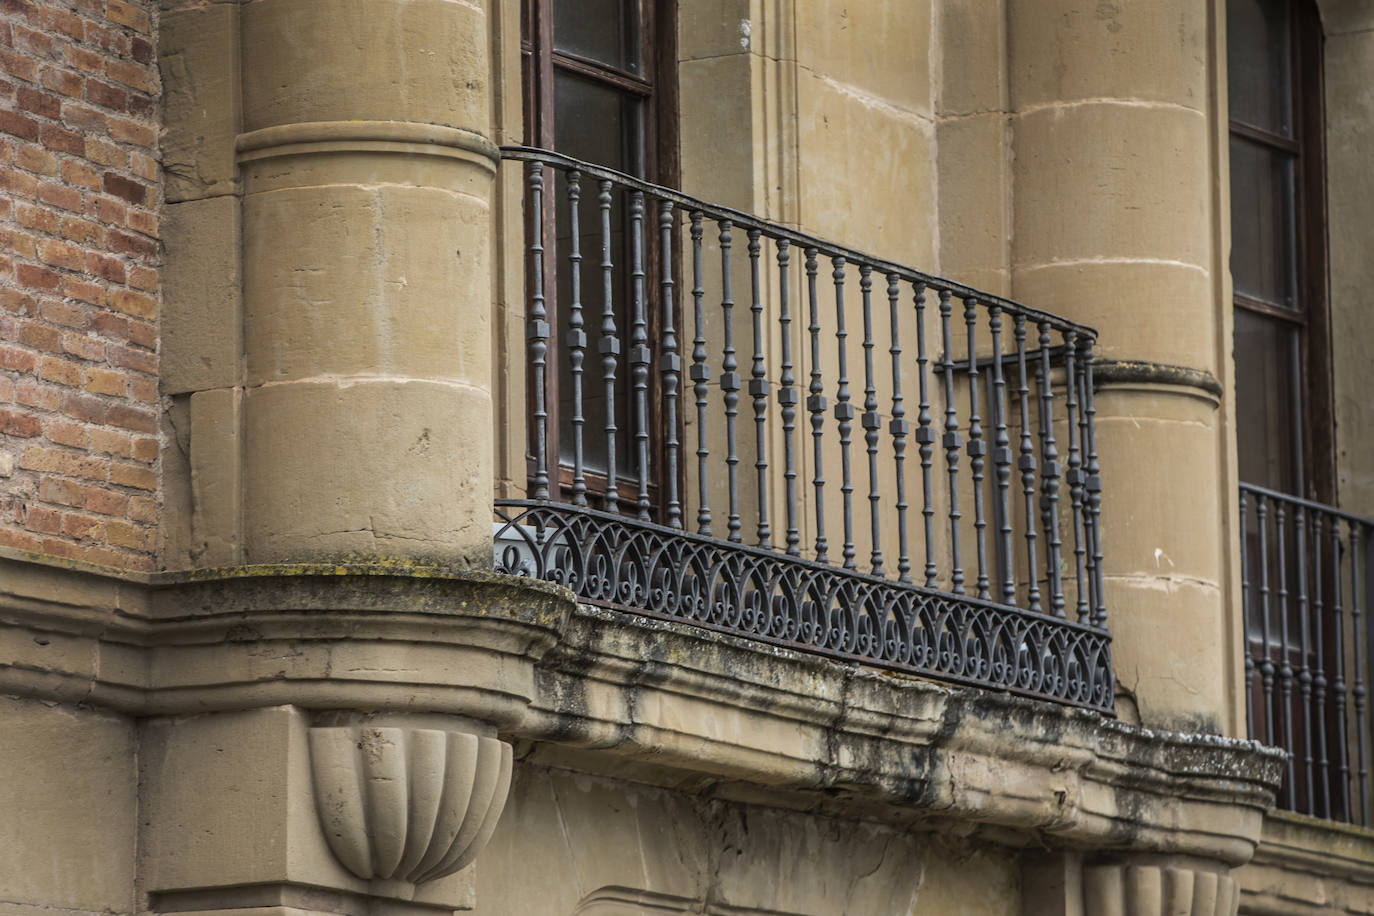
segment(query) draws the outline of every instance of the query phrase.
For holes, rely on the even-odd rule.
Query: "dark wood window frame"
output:
[[[554,47],[555,0],[522,0],[522,72],[525,134],[528,145],[555,150],[555,75],[560,71],[642,100],[643,154],[638,177],[669,187],[679,186],[676,16],[677,0],[623,0],[638,10],[639,72],[623,69]],[[549,323],[554,330],[547,355],[548,468],[557,469],[554,499],[565,499],[572,486],[572,468],[559,460],[560,404],[554,393],[562,361],[562,332],[567,326],[567,316],[556,294],[548,297]],[[659,328],[658,264],[665,253],[660,251],[657,213],[645,213],[646,316],[651,347]],[[654,451],[650,465],[662,467],[663,424],[659,374],[651,368],[649,379],[649,423]],[[545,241],[556,238],[557,207],[567,205],[555,192],[544,195],[543,229]],[[621,509],[627,509],[635,502],[634,470],[622,464],[617,473]],[[556,246],[549,244],[543,289],[556,292],[558,264]],[[584,474],[592,504],[607,488],[605,474],[586,468]],[[617,400],[630,397],[628,365],[622,362],[618,378]],[[650,500],[658,510],[658,481],[650,474]],[[680,252],[669,252],[680,288]],[[619,328],[623,353],[628,349],[628,328]],[[595,340],[595,315],[587,315],[589,337]],[[534,456],[527,453],[527,470],[532,481],[535,465]],[[594,198],[595,190],[583,187],[584,205]],[[675,321],[680,328],[681,303],[678,299]],[[628,285],[616,295],[629,296]],[[597,357],[589,353],[589,364],[595,365]],[[595,435],[589,424],[586,435]],[[535,382],[530,374],[527,387]]]
[[[1294,0],[1289,5],[1292,67],[1291,108],[1293,115],[1292,138],[1231,118],[1230,135],[1265,149],[1292,155],[1294,162],[1293,222],[1296,233],[1296,307],[1284,308],[1239,292],[1232,294],[1235,308],[1298,329],[1297,390],[1293,395],[1295,454],[1295,495],[1334,505],[1336,501],[1335,433],[1328,285],[1322,49],[1323,39],[1319,15],[1313,0]]]

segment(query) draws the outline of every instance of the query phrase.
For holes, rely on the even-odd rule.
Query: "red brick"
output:
[[[123,283],[125,279],[125,274],[123,262],[114,258],[94,252],[87,251],[85,258],[86,270],[92,274],[98,276],[115,283]]]
[[[34,506],[28,510],[25,520],[25,527],[33,531],[49,534],[58,534],[61,530],[61,513],[56,510],[38,506]]]
[[[124,225],[127,218],[127,209],[122,203],[107,197],[101,196],[93,199],[93,211],[95,216],[104,222],[116,225]]]
[[[26,287],[50,291],[56,291],[60,285],[60,277],[52,270],[34,265],[22,264],[16,268],[16,278],[19,284]]]
[[[61,406],[63,398],[60,389],[40,383],[35,380],[24,378],[16,385],[15,400],[18,403],[50,410],[56,410]]]
[[[156,375],[158,366],[156,355],[146,351],[112,344],[109,348],[109,362],[114,365],[132,369],[152,375]]]
[[[16,48],[29,51],[38,56],[50,58],[55,56],[57,47],[53,37],[47,34],[22,27],[15,24],[13,31]]]
[[[84,40],[84,23],[82,19],[69,11],[51,7],[43,9],[42,18],[43,24],[48,28],[61,33],[78,41]]]
[[[107,336],[125,340],[129,339],[130,330],[128,318],[106,312],[101,312],[92,316],[92,329],[99,333]]]
[[[62,180],[73,185],[78,185],[93,190],[100,190],[102,182],[98,172],[93,168],[74,160],[67,160],[62,162],[60,170]]]
[[[147,13],[140,9],[118,0],[107,0],[106,7],[106,15],[109,20],[146,34],[150,32],[150,22]]]
[[[104,343],[98,339],[65,331],[62,336],[62,351],[91,361],[102,361],[105,355]]]
[[[59,231],[60,223],[59,215],[48,209],[26,204],[21,204],[16,207],[15,214],[18,222],[23,226],[54,234]]]
[[[71,387],[81,387],[83,383],[83,372],[80,364],[60,357],[44,357],[40,360],[39,371],[40,378]]]
[[[111,116],[107,119],[109,133],[114,139],[151,148],[154,144],[157,136],[156,131],[152,126],[124,118]]]
[[[112,545],[119,546],[134,550],[147,550],[149,546],[149,537],[151,532],[141,526],[137,526],[126,521],[112,519],[106,523],[106,540]]]
[[[41,84],[46,88],[58,92],[63,95],[74,98],[82,95],[85,81],[79,74],[66,70],[50,67],[44,67],[41,74]]]
[[[0,0],[0,11],[8,15],[24,18],[33,22],[37,17],[38,10],[32,0]]]
[[[20,258],[33,259],[36,255],[36,239],[31,233],[10,227],[0,227],[0,247],[15,256]]]
[[[156,115],[156,104],[152,97],[139,93],[130,93],[127,102],[127,110],[131,115],[151,119]]]
[[[90,432],[91,449],[95,452],[120,457],[128,458],[133,456],[133,439],[127,432],[105,428],[92,428]]]
[[[78,69],[92,73],[104,72],[105,60],[103,56],[88,49],[69,45],[63,49],[64,57],[67,62]]]
[[[29,58],[9,50],[0,49],[0,70],[18,78],[33,82],[37,77],[38,67],[36,62]]]
[[[157,346],[158,338],[156,326],[150,323],[136,320],[132,320],[129,325],[128,340],[132,343],[151,350]],[[154,368],[146,371],[156,372],[155,363]]]
[[[131,157],[130,170],[138,177],[150,182],[155,182],[159,174],[157,161],[153,157],[140,153],[133,153]]]
[[[157,301],[154,297],[133,290],[119,289],[111,291],[108,297],[109,306],[123,313],[142,318],[152,318],[156,316],[157,310]]]
[[[81,560],[92,565],[120,569],[132,568],[132,560],[133,556],[124,551],[104,546],[91,546],[81,551]]]
[[[136,460],[150,463],[156,461],[159,453],[159,440],[152,438],[139,438],[134,441],[132,455]]]
[[[80,212],[81,208],[81,193],[67,186],[50,182],[41,182],[38,187],[38,198],[41,202],[50,204],[68,210]]]
[[[147,236],[154,238],[158,238],[158,218],[156,212],[139,209],[130,209],[127,215],[127,223],[130,228]]]
[[[156,291],[159,287],[159,279],[158,272],[154,269],[135,265],[131,265],[128,271],[128,282],[130,286],[147,291]],[[131,216],[130,223],[132,227],[133,221]]]
[[[87,374],[85,389],[91,393],[121,397],[125,395],[127,384],[126,376],[122,372],[101,368],[92,368]]]
[[[48,93],[21,86],[17,88],[15,98],[17,106],[23,110],[28,111],[45,118],[56,119],[61,115],[61,104],[57,98]]]
[[[97,397],[81,394],[69,394],[62,400],[62,412],[70,417],[92,423],[105,423],[106,405],[104,401]]]
[[[153,470],[142,466],[113,463],[110,468],[109,482],[123,486],[151,491],[155,491],[157,487],[157,476]]]
[[[63,237],[79,244],[91,246],[100,246],[104,244],[105,229],[97,223],[77,217],[62,217],[60,223],[60,232]]]
[[[112,79],[127,86],[152,94],[157,91],[157,82],[150,68],[134,63],[117,60],[109,60],[106,67],[106,73]]]
[[[38,257],[43,263],[71,270],[80,270],[84,263],[83,253],[81,249],[71,244],[53,239],[43,239],[38,242],[37,249]]]
[[[55,443],[85,450],[88,446],[89,440],[88,432],[85,427],[79,424],[51,417],[44,425],[44,432],[47,439]]]
[[[36,198],[38,190],[38,181],[32,176],[15,168],[0,168],[0,191],[5,191],[17,197]]]
[[[84,153],[85,147],[85,141],[81,134],[55,125],[45,124],[41,126],[40,133],[43,144],[46,148],[74,155],[80,155]]]
[[[106,244],[110,251],[144,259],[154,258],[158,251],[158,245],[145,238],[113,230],[107,234]]]
[[[14,347],[8,346],[0,346],[0,368],[11,371],[30,372],[36,367],[37,360],[33,353]]]
[[[157,420],[154,413],[122,404],[114,404],[108,407],[106,415],[106,422],[110,425],[145,433],[155,433],[157,429]]]
[[[87,490],[87,508],[102,515],[124,515],[129,509],[129,497],[115,490],[100,489],[94,486]]]
[[[41,421],[33,415],[8,409],[0,408],[0,431],[5,434],[22,438],[31,438],[40,435],[42,431]]]
[[[85,32],[85,41],[88,45],[92,45],[117,55],[126,55],[129,48],[129,35],[122,30],[116,30],[105,28],[93,22],[87,22]],[[107,60],[107,70],[109,64],[114,62]]]
[[[138,496],[132,496],[130,500],[128,517],[136,522],[152,523],[157,521],[158,515],[158,503],[154,498]]]
[[[63,281],[63,294],[68,297],[99,306],[104,306],[106,299],[106,293],[105,288],[95,283],[72,277],[65,277]],[[69,327],[80,328],[85,328],[89,324],[84,308],[70,314],[65,318],[52,318],[56,321]]]
[[[92,78],[86,81],[86,99],[94,104],[120,111],[126,110],[128,96],[126,91],[103,81]]]
[[[66,125],[86,135],[107,133],[108,128],[106,114],[100,110],[72,101],[63,104],[63,120]]]
[[[43,553],[56,557],[73,560],[79,560],[83,558],[83,553],[81,549],[71,542],[52,538],[45,538],[42,542],[41,549]]]
[[[130,55],[136,61],[143,64],[147,64],[151,62],[153,57],[153,47],[150,41],[137,37],[133,37],[130,43]]]
[[[35,146],[24,144],[15,149],[14,161],[16,165],[28,171],[48,176],[55,176],[58,171],[58,161],[56,156],[52,153]]]
[[[28,141],[37,141],[39,134],[39,123],[30,118],[13,111],[0,111],[0,132],[7,133]]]
[[[0,545],[14,549],[36,553],[41,552],[42,546],[41,540],[30,533],[12,529],[0,528]]]
[[[86,515],[82,515],[74,513],[62,513],[62,533],[79,539],[94,540],[99,540],[103,537],[104,527],[103,520]]]
[[[127,165],[129,157],[121,148],[110,142],[91,137],[86,138],[85,158],[102,165],[122,168]]]
[[[83,506],[85,499],[86,488],[74,481],[52,477],[46,477],[40,482],[39,491],[39,497],[45,502],[75,507]]]

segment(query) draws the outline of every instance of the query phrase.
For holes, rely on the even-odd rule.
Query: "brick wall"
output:
[[[157,5],[119,0],[0,0],[0,545],[127,569],[154,568],[160,488],[158,421],[158,225],[159,183],[156,68],[152,21]]]

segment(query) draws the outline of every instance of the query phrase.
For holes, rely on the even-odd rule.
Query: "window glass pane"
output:
[[[633,0],[554,0],[554,47],[558,50],[573,54],[633,73],[640,71],[637,12],[638,3]]]
[[[641,102],[635,97],[604,85],[563,72],[555,74],[555,147],[559,152],[603,166],[637,175],[642,174]]]
[[[1292,136],[1292,94],[1290,12],[1289,0],[1227,0],[1228,24],[1227,48],[1230,118],[1288,137]]]
[[[1293,459],[1296,448],[1300,447],[1299,429],[1293,403],[1297,353],[1296,340],[1297,329],[1283,321],[1235,308],[1235,348],[1239,475],[1242,481],[1285,492],[1296,492],[1298,486]]]
[[[1294,161],[1291,155],[1233,136],[1230,141],[1232,246],[1231,267],[1236,292],[1278,305],[1296,308],[1296,227],[1293,203]]]

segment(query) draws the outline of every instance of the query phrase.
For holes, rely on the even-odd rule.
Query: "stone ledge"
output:
[[[577,606],[567,591],[546,583],[479,572],[372,562],[242,568],[121,578],[93,568],[47,563],[6,551],[0,567],[0,693],[103,707],[135,717],[273,706],[442,713],[490,722],[530,760],[782,806],[986,836],[999,842],[1101,851],[1118,849],[1198,856],[1235,865],[1250,860],[1280,777],[1283,754],[1247,741],[1144,730],[1084,710],[880,672],[672,622]]]
[[[1303,916],[1336,913],[1374,914],[1374,831],[1359,827],[1282,811],[1271,811],[1265,819],[1260,844],[1251,863],[1234,873],[1241,890],[1245,912],[1267,916]]]

